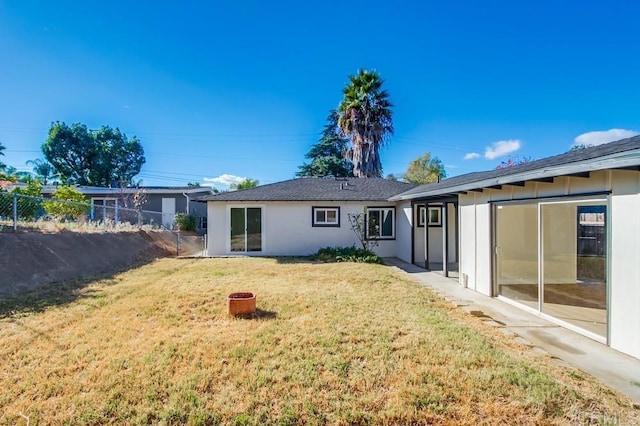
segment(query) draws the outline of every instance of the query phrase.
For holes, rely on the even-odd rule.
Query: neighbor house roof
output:
[[[482,172],[475,172],[446,179],[438,183],[422,185],[398,195],[390,197],[392,201],[407,200],[442,196],[510,184],[517,185],[527,181],[548,180],[560,176],[587,176],[590,172],[599,170],[632,168],[638,170],[640,163],[640,135],[627,139],[565,153],[522,164],[517,166]]]
[[[260,186],[248,189],[228,192],[200,197],[196,201],[212,201],[216,202],[239,201],[259,202],[270,201],[386,201],[391,197],[415,187],[416,185],[408,183],[377,178],[299,178]]]
[[[149,186],[117,188],[86,186],[76,186],[75,188],[84,195],[101,195],[106,196],[110,195],[131,194],[142,192],[146,194],[198,194],[213,193],[212,188],[207,186],[176,186],[172,187],[168,186]],[[53,185],[48,185],[43,188],[42,193],[45,194],[51,194],[55,192],[58,186]]]

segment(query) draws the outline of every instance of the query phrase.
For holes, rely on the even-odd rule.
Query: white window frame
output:
[[[366,224],[366,235],[367,239],[372,240],[391,240],[395,239],[395,225],[396,227],[395,207],[367,207]],[[392,219],[391,235],[381,235],[383,228],[379,227],[377,235],[370,235],[369,230],[369,223],[370,217],[372,212],[380,212],[380,222],[384,224],[385,213],[390,213]]]
[[[324,207],[326,206],[312,206],[312,227],[340,227],[340,207],[338,206]],[[317,212],[324,212],[325,221],[319,221],[317,217]],[[328,221],[328,212],[335,212],[335,221]]]
[[[442,226],[442,208],[437,206],[430,206],[428,209],[429,213],[427,215],[427,211],[424,206],[419,206],[417,214],[417,227],[425,227],[425,222],[428,217],[429,223],[427,224],[431,227],[437,227]],[[437,212],[437,220],[431,220],[431,212]]]

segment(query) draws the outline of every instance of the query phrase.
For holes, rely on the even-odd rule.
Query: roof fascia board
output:
[[[402,195],[394,197],[390,200],[403,200],[447,194],[462,191],[471,191],[481,188],[487,188],[492,186],[508,184],[512,182],[523,181],[535,181],[541,179],[547,179],[567,175],[610,169],[614,169],[640,165],[640,149],[636,149],[631,151],[626,151],[599,158],[564,164],[547,168],[538,169],[495,178],[491,178],[445,188],[402,196]]]

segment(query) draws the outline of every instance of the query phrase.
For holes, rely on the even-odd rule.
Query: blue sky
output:
[[[394,106],[395,133],[382,153],[384,173],[402,174],[409,162],[428,150],[444,162],[449,176],[493,168],[511,154],[535,159],[566,152],[575,142],[600,143],[640,132],[640,32],[636,31],[640,7],[635,1],[419,1],[226,1],[207,2],[147,1],[82,2],[78,1],[0,1],[0,140],[7,148],[2,161],[21,170],[31,170],[24,162],[41,157],[40,149],[52,121],[81,122],[94,129],[107,124],[141,140],[148,158],[139,177],[145,185],[183,185],[189,182],[212,182],[221,190],[236,177],[250,177],[266,183],[292,178],[323,127],[329,111],[339,104],[348,75],[360,69],[375,69],[382,75]]]

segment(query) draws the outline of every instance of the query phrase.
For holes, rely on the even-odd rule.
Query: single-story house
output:
[[[302,178],[289,180],[248,189],[228,192],[201,197],[199,201],[208,201],[208,255],[245,254],[267,256],[301,256],[308,255],[323,247],[332,246],[350,246],[359,244],[357,236],[351,228],[349,221],[349,214],[361,214],[365,208],[371,221],[375,220],[378,225],[375,236],[371,235],[379,243],[375,249],[381,256],[396,256],[398,252],[398,242],[411,232],[411,223],[395,202],[388,201],[390,197],[414,188],[413,184],[376,178],[368,179],[346,178],[333,179],[313,178]],[[404,202],[405,207],[410,209],[410,202]],[[397,221],[403,221],[403,225],[397,225]]]
[[[206,207],[201,203],[194,202],[194,199],[207,195],[213,194],[212,188],[204,186],[159,187],[155,186],[118,188],[83,186],[75,186],[85,197],[91,201],[92,208],[90,214],[93,220],[101,220],[105,217],[112,219],[116,217],[125,218],[124,214],[118,215],[118,211],[123,212],[127,209],[134,209],[137,205],[143,212],[143,219],[146,224],[150,221],[160,223],[171,230],[175,225],[174,221],[176,213],[184,213],[193,215],[196,219],[197,230],[203,232],[207,230],[207,214]],[[46,197],[51,196],[57,188],[55,185],[48,185],[43,187],[42,194]]]
[[[348,246],[358,243],[347,219],[347,214],[367,209],[368,223],[381,226],[368,227],[380,244],[373,249],[381,256],[393,256],[431,270],[442,270],[444,275],[457,277],[459,285],[517,306],[610,346],[633,357],[640,358],[640,205],[640,140],[639,136],[579,150],[503,169],[471,173],[446,179],[438,183],[417,186],[378,179],[296,179],[246,190],[206,196],[200,200],[208,202],[208,255],[244,254],[273,256],[309,254],[323,246]]]

